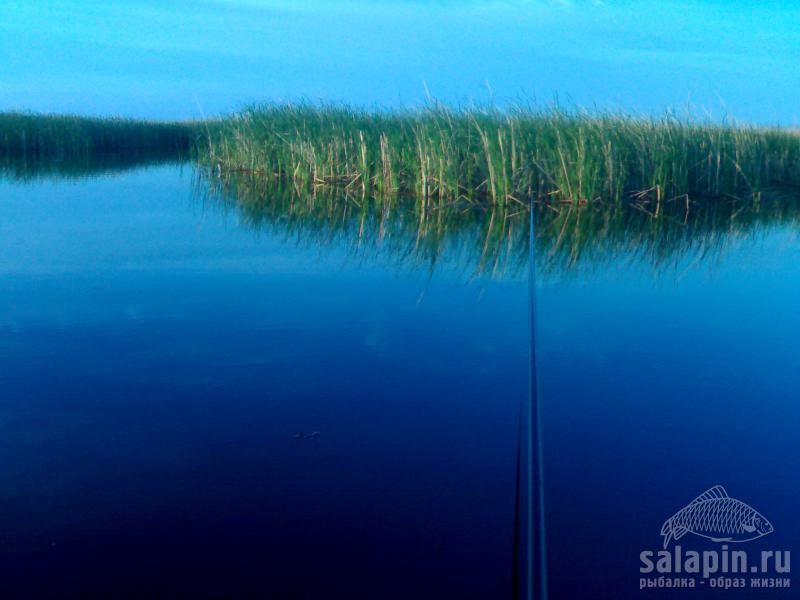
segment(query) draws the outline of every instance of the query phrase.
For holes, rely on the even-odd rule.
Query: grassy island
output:
[[[506,109],[454,109],[442,106],[406,111],[364,111],[351,108],[277,105],[250,108],[228,119],[210,139],[207,154],[210,164],[223,171],[242,171],[300,187],[339,186],[373,195],[409,194],[425,201],[484,200],[503,203],[533,198],[572,203],[587,203],[595,200],[618,201],[631,196],[662,202],[684,198],[743,197],[773,185],[800,185],[800,137],[793,131],[696,122],[667,115],[657,120],[615,115],[513,107]]]
[[[437,104],[414,110],[365,110],[341,106],[279,104],[255,106],[219,120],[203,122],[162,122],[7,113],[0,114],[0,160],[64,160],[126,154],[192,155],[201,164],[220,174],[246,173],[278,186],[306,190],[325,186],[374,197],[411,196],[425,205],[464,201],[487,203],[527,203],[530,199],[582,205],[597,201],[616,202],[631,198],[649,203],[657,216],[665,203],[731,197],[746,198],[773,186],[800,186],[800,136],[792,130],[702,122],[668,114],[656,120],[623,115],[514,106],[507,108],[453,108]]]

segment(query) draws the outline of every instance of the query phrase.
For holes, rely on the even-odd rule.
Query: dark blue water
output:
[[[3,597],[503,598],[511,596],[519,403],[528,396],[528,283],[525,262],[503,261],[487,269],[488,246],[478,228],[462,223],[437,241],[387,226],[378,240],[365,234],[364,220],[269,217],[202,195],[190,171],[167,166],[84,179],[0,183],[0,586]],[[546,543],[550,598],[793,597],[793,590],[711,590],[709,578],[692,590],[640,589],[640,552],[661,550],[663,521],[715,484],[768,517],[775,532],[731,549],[792,551],[800,539],[796,513],[800,382],[800,241],[792,218],[741,222],[742,215],[701,235],[672,239],[666,253],[633,252],[623,243],[590,243],[582,258],[567,245],[553,248],[543,222],[536,285],[538,307],[535,333],[545,461]],[[621,238],[664,249],[664,233],[645,222]],[[719,550],[721,544],[689,533],[678,542],[686,550]],[[503,248],[520,246],[513,234]]]
[[[755,560],[762,550],[797,551],[800,537],[797,503],[800,492],[798,438],[800,423],[800,241],[796,225],[780,223],[751,230],[739,228],[735,220],[726,224],[720,241],[674,257],[661,266],[613,253],[573,273],[558,272],[538,278],[538,360],[544,431],[548,556],[552,598],[797,597],[797,590],[753,589],[746,573],[746,589],[710,590],[710,579],[692,589],[639,589],[641,577],[659,577],[639,573],[641,551],[662,551],[661,524],[703,492],[719,483],[730,495],[759,511],[774,525],[774,532],[755,541],[729,544],[729,550],[744,550]],[[689,533],[678,542],[684,551],[720,550],[722,545]]]
[[[527,282],[524,275],[473,277],[455,255],[432,268],[378,251],[355,257],[346,241],[311,247],[279,233],[244,227],[236,214],[197,199],[190,173],[167,167],[79,181],[0,185],[0,586],[3,596],[185,596],[311,598],[491,596],[510,593],[518,406],[527,393]]]

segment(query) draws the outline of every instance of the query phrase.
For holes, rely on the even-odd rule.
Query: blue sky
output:
[[[450,102],[486,101],[490,92],[499,104],[520,97],[548,103],[557,95],[562,102],[645,113],[692,106],[695,112],[706,111],[719,118],[727,113],[743,121],[800,125],[800,26],[800,7],[771,0],[752,2],[741,0],[694,2],[670,0],[494,0],[430,1],[398,0],[290,1],[268,0],[115,0],[21,0],[0,5],[0,108],[166,118],[183,118],[232,111],[248,102],[305,98],[368,105],[412,105],[425,99],[425,82],[433,97]]]

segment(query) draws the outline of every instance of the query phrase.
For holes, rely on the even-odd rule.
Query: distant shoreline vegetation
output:
[[[207,126],[201,122],[174,122],[148,121],[114,117],[110,118],[41,114],[18,112],[2,112],[0,116],[0,161],[59,161],[78,162],[92,159],[103,160],[111,156],[138,155],[156,155],[166,157],[188,156],[197,146],[199,140],[207,137]]]
[[[617,114],[530,108],[525,106],[456,108],[432,103],[421,109],[371,111],[335,105],[285,104],[254,106],[226,118],[204,122],[160,122],[11,113],[0,113],[0,160],[72,159],[123,153],[174,152],[176,157],[189,155],[217,174],[246,174],[300,191],[323,187],[339,188],[349,193],[379,197],[411,196],[425,206],[458,202],[527,204],[531,200],[582,205],[597,201],[635,200],[646,203],[656,217],[667,203],[716,198],[746,198],[772,187],[800,187],[800,135],[791,130],[702,122],[669,114],[655,120]]]

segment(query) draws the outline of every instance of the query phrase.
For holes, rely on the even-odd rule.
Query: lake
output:
[[[0,558],[4,596],[267,596],[283,598],[492,598],[512,595],[519,408],[529,400],[530,339],[534,339],[543,443],[548,574],[551,598],[637,598],[664,593],[641,587],[640,552],[661,550],[663,522],[715,484],[768,518],[775,531],[732,549],[790,551],[800,537],[796,497],[800,329],[800,202],[784,199],[671,206],[656,220],[650,206],[537,209],[534,330],[529,332],[529,220],[526,210],[439,209],[426,212],[401,203],[378,207],[358,197],[300,196],[245,180],[215,182],[184,165],[143,163],[79,170],[17,170],[0,182]],[[720,543],[689,533],[678,542],[687,550],[719,549]],[[731,597],[787,597],[787,590],[730,590]],[[686,590],[704,597],[719,590]]]

